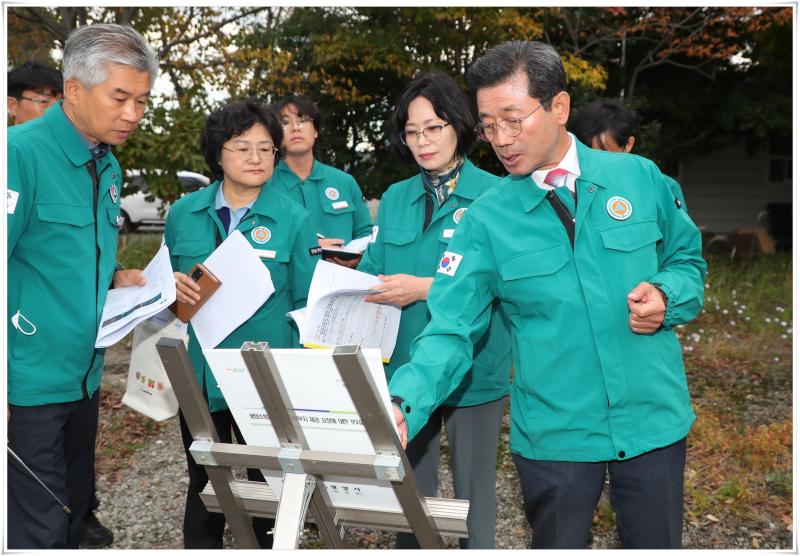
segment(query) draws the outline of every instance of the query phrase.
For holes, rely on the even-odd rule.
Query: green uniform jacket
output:
[[[370,235],[373,223],[362,193],[355,179],[350,175],[331,166],[323,164],[315,159],[310,176],[305,180],[301,180],[282,160],[277,166],[267,186],[282,193],[306,209],[312,216],[313,230],[325,237],[342,239],[346,243],[354,239]]]
[[[512,324],[515,373],[511,397],[511,451],[533,460],[598,461],[630,458],[684,438],[694,421],[679,342],[671,327],[694,318],[702,306],[706,265],[702,258],[700,233],[685,211],[678,209],[659,169],[645,158],[591,150],[577,143],[581,174],[576,183],[578,198],[574,252],[564,228],[542,190],[528,177],[509,177],[474,203],[463,219],[447,250],[461,257],[449,266],[449,274],[437,273],[427,303],[433,319],[411,347],[412,362],[397,370],[390,384],[390,392],[403,398],[410,437],[420,430],[435,407],[444,401],[470,367],[474,343],[488,327],[491,303],[498,298]],[[628,327],[627,294],[643,280],[659,284],[669,298],[663,327],[651,335],[636,335]],[[622,196],[632,209],[627,218],[618,220],[609,215],[623,204],[613,198]]]
[[[680,184],[673,178],[664,174],[664,180],[667,184],[674,197],[680,204],[680,208],[687,210],[685,199]]]
[[[94,347],[104,303],[115,269],[118,230],[117,219],[120,211],[121,171],[116,159],[110,151],[96,162],[99,184],[95,209],[93,181],[87,168],[91,156],[85,143],[57,103],[40,118],[8,129],[8,321],[8,402],[15,405],[32,406],[75,401],[93,395],[101,381],[104,351]],[[18,312],[21,329],[35,334],[26,335],[13,326],[11,319]]]
[[[297,308],[304,307],[317,256],[311,256],[309,249],[316,246],[317,242],[308,212],[282,196],[263,188],[251,209],[242,219],[237,228],[256,250],[274,251],[274,258],[261,258],[270,272],[275,291],[253,316],[237,328],[216,347],[223,348],[240,348],[245,341],[268,342],[272,348],[284,348],[299,347],[287,313]],[[217,181],[205,188],[186,196],[175,203],[171,209],[166,223],[164,237],[169,250],[173,269],[187,274],[194,264],[203,262],[217,247],[217,236],[221,239],[228,236],[215,211],[215,197],[221,182]],[[189,356],[199,383],[207,395],[210,411],[218,411],[228,408],[208,365],[192,327],[190,326]],[[263,237],[263,227],[269,231],[266,242],[259,243],[254,237]]]
[[[456,188],[446,203],[433,213],[429,227],[422,233],[425,211],[425,193],[422,177],[418,175],[392,185],[382,196],[377,219],[378,233],[374,242],[370,244],[357,269],[372,274],[408,274],[421,277],[433,277],[439,263],[461,218],[476,198],[500,182],[499,178],[475,167],[470,161],[465,160]],[[492,307],[490,328],[477,342],[474,351],[474,363],[458,387],[443,404],[450,406],[469,406],[496,400],[507,394],[510,388],[511,349],[510,326],[499,310],[499,303]],[[426,301],[417,301],[403,308],[396,346],[390,363],[384,367],[390,380],[395,370],[408,361],[411,342],[431,320]]]

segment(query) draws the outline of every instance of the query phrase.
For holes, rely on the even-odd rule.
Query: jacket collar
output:
[[[279,194],[268,188],[263,186],[247,216],[260,215],[265,216],[276,222],[280,217]],[[188,209],[192,212],[207,210],[215,213],[216,199],[217,192],[221,186],[221,180],[216,180],[207,187],[194,194],[188,201],[190,204]]]
[[[69,160],[76,166],[82,166],[88,163],[92,157],[83,139],[78,131],[72,123],[67,117],[62,107],[63,100],[60,100],[46,111],[43,117],[55,136],[58,144]]]
[[[606,166],[602,160],[606,154],[592,149],[584,145],[579,141],[575,139],[580,170],[580,175],[576,181],[576,189],[580,182],[588,182],[606,189],[608,182],[606,175]],[[524,211],[529,212],[543,201],[548,191],[542,189],[537,186],[530,175],[522,176],[507,176],[506,178],[516,190]]]
[[[281,160],[275,168],[274,172],[283,176],[287,187],[290,189],[297,187],[302,181],[317,180],[324,180],[324,165],[315,159],[314,159],[311,173],[306,180],[301,180],[286,163],[285,160]]]
[[[600,187],[606,188],[609,182],[606,171],[608,167],[607,160],[608,153],[595,150],[583,144],[575,138],[575,143],[577,148],[577,152],[581,173],[576,182],[582,181],[591,183]]]

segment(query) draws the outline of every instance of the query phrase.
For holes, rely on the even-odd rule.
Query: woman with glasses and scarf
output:
[[[447,247],[462,218],[468,218],[468,208],[475,199],[498,183],[499,178],[475,167],[465,156],[476,138],[472,130],[476,123],[466,97],[452,78],[440,72],[431,72],[418,76],[402,93],[390,121],[392,147],[403,159],[416,164],[419,173],[388,188],[381,200],[377,217],[376,232],[358,267],[362,271],[378,275],[382,282],[379,292],[366,297],[371,302],[392,304],[403,308],[396,346],[390,362],[385,367],[388,380],[396,369],[409,360],[412,341],[430,321],[426,300],[435,272],[446,272],[459,262],[450,259]],[[468,519],[469,539],[461,539],[461,548],[494,548],[496,513],[495,469],[498,440],[510,382],[511,354],[510,331],[506,320],[495,307],[487,333],[475,343],[474,365],[461,384],[436,412],[406,449],[423,496],[437,496],[441,429],[443,421],[448,434],[456,497],[471,501]],[[418,548],[414,535],[402,533],[398,535],[397,548]]]
[[[265,107],[253,101],[238,101],[209,115],[200,139],[201,149],[215,181],[207,187],[181,198],[171,208],[165,227],[164,237],[175,273],[178,300],[193,305],[199,298],[197,284],[187,276],[196,263],[201,263],[232,233],[239,231],[258,254],[270,273],[275,291],[253,315],[215,347],[222,348],[238,348],[246,341],[267,341],[272,348],[296,347],[287,312],[305,306],[307,294],[316,261],[309,251],[317,242],[309,213],[300,206],[264,185],[272,175],[283,133],[278,119]],[[189,482],[183,528],[185,548],[222,548],[225,515],[207,511],[199,495],[209,480],[204,467],[197,464],[189,452],[192,436],[181,413],[180,422],[189,475]],[[208,402],[213,422],[222,442],[229,443],[234,433],[240,444],[243,440],[199,345],[194,329],[190,326],[189,356],[198,381]],[[266,535],[272,520],[253,518],[253,526],[260,546],[268,549],[272,544],[272,535]],[[249,480],[264,480],[259,470],[248,471]]]

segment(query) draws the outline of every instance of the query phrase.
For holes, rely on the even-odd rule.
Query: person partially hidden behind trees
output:
[[[532,548],[587,548],[595,508],[608,474],[618,533],[625,548],[679,548],[681,544],[686,437],[694,420],[679,343],[673,327],[693,320],[702,307],[706,264],[701,255],[700,232],[685,211],[678,208],[655,163],[638,156],[590,150],[565,129],[571,105],[561,56],[546,43],[510,40],[491,49],[468,69],[467,82],[476,95],[479,120],[476,133],[491,146],[510,175],[471,204],[458,225],[440,263],[426,301],[431,321],[412,344],[410,361],[395,371],[388,386],[401,439],[419,434],[436,408],[459,386],[473,364],[475,345],[490,325],[491,308],[498,303],[511,322],[514,370],[510,416],[510,448],[520,478],[525,514],[533,530]]]
[[[60,71],[32,60],[8,72],[8,114],[15,126],[42,116],[47,109],[63,96],[63,79]],[[113,533],[99,521],[95,513],[101,503],[94,492],[92,504],[85,523],[85,533],[79,548],[94,549],[104,548],[113,544]],[[96,492],[96,480],[91,488]]]
[[[8,115],[14,125],[23,123],[42,116],[46,110],[62,97],[63,91],[63,81],[61,73],[55,69],[35,61],[30,61],[9,71],[7,84],[8,90],[7,103]]]
[[[639,119],[636,112],[619,100],[603,98],[593,101],[580,108],[571,118],[569,127],[579,141],[592,148],[605,151],[630,153],[633,149],[639,128]],[[680,184],[674,179],[663,173],[665,181],[673,194],[677,206],[686,210],[686,202]]]

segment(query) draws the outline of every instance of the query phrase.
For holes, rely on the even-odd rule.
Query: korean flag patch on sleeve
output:
[[[16,209],[17,203],[19,197],[19,193],[8,188],[7,193],[7,214],[14,214]]]
[[[462,259],[462,255],[452,252],[445,251],[436,272],[445,274],[449,276],[454,276]]]

